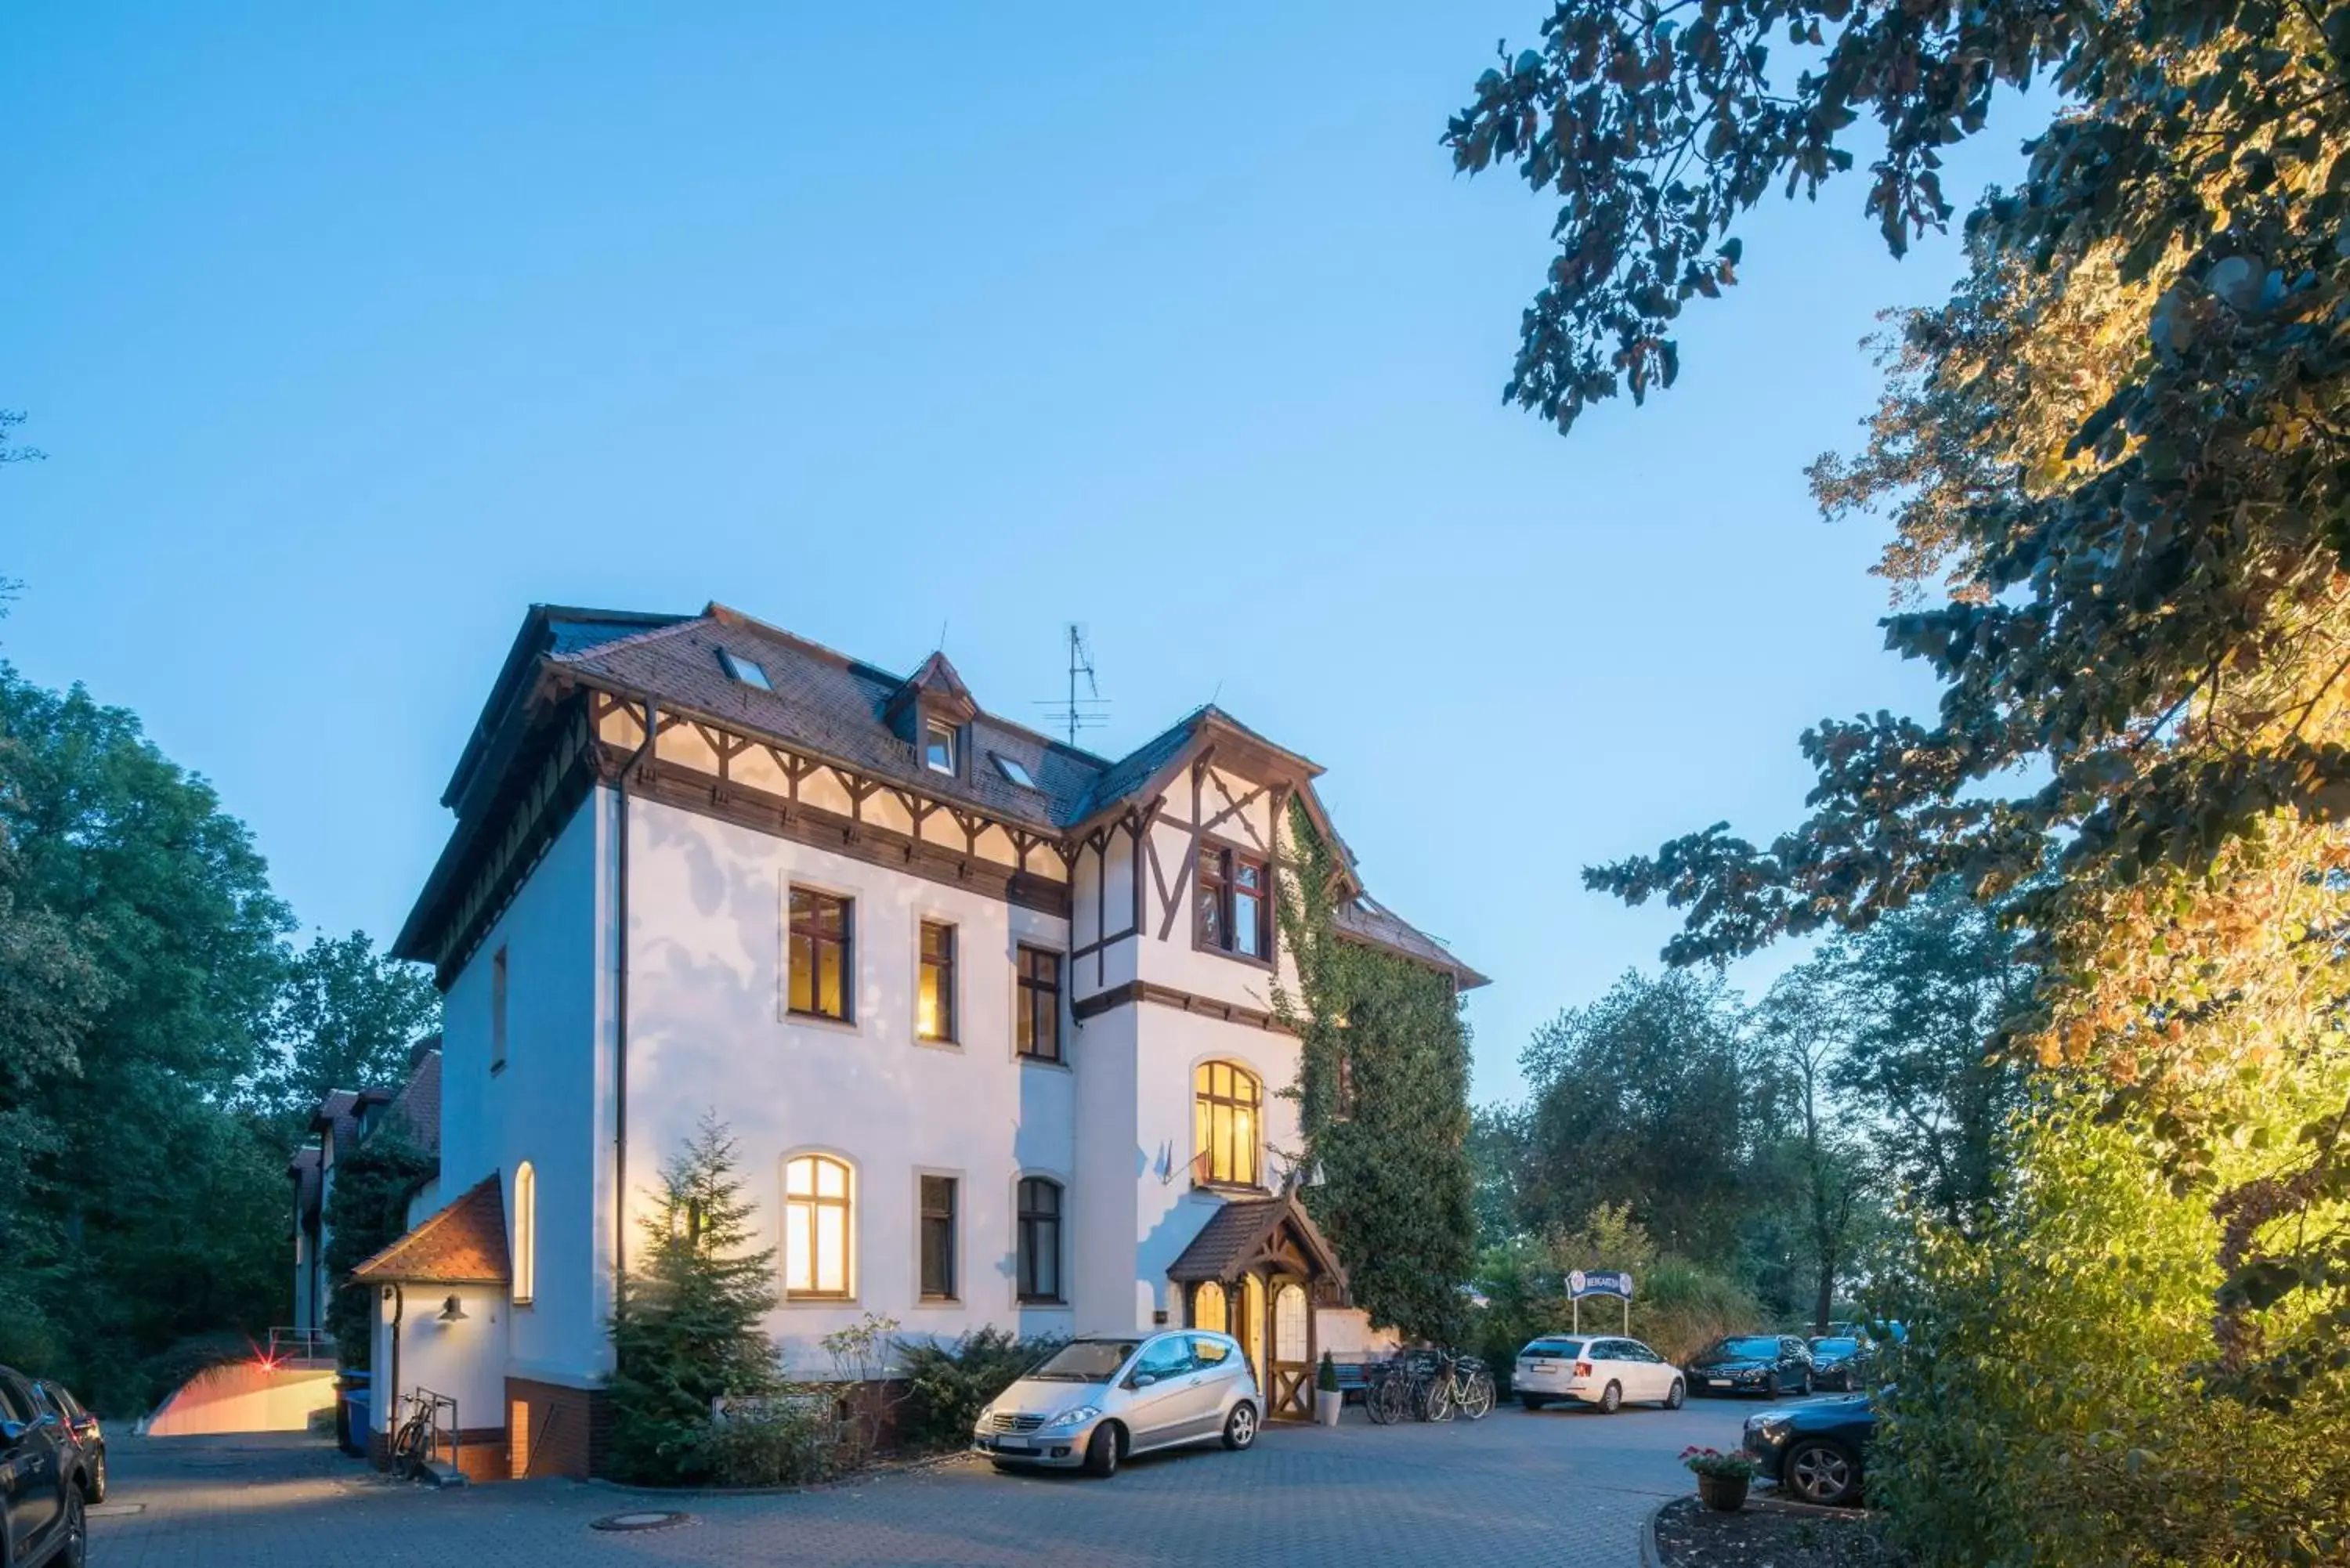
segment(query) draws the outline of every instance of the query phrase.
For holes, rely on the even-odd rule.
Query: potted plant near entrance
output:
[[[1680,1454],[1682,1463],[1696,1475],[1700,1501],[1706,1509],[1733,1512],[1742,1508],[1752,1479],[1758,1468],[1755,1457],[1742,1449],[1724,1453],[1711,1448],[1689,1447]]]
[[[1344,1397],[1340,1386],[1337,1370],[1330,1352],[1325,1349],[1320,1358],[1316,1377],[1315,1409],[1317,1422],[1326,1427],[1335,1427],[1339,1423]]]

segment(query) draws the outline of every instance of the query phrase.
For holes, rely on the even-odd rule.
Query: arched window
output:
[[[513,1301],[519,1305],[530,1304],[535,1298],[536,1253],[536,1174],[533,1165],[525,1160],[517,1167],[514,1181],[513,1253],[511,1261]]]
[[[1039,1177],[1020,1179],[1017,1191],[1016,1271],[1019,1300],[1031,1303],[1058,1303],[1064,1299],[1061,1280],[1063,1190],[1059,1183]]]
[[[792,1298],[848,1298],[852,1293],[852,1230],[853,1177],[848,1165],[825,1155],[805,1155],[788,1160],[785,1176],[785,1294]]]
[[[1229,1332],[1227,1303],[1225,1293],[1222,1285],[1214,1282],[1205,1282],[1195,1286],[1192,1305],[1191,1327],[1220,1333]]]
[[[1254,1187],[1260,1185],[1262,1083],[1244,1067],[1226,1062],[1209,1062],[1195,1069],[1195,1183]]]

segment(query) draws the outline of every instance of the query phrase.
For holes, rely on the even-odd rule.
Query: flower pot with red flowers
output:
[[[1681,1462],[1696,1475],[1699,1498],[1706,1509],[1733,1512],[1742,1508],[1752,1478],[1758,1468],[1754,1455],[1742,1449],[1724,1452],[1711,1448],[1689,1447],[1680,1455]]]

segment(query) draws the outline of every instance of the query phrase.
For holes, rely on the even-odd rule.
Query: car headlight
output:
[[[994,1414],[994,1408],[992,1403],[981,1408],[974,1421],[974,1431],[983,1431],[990,1428]]]
[[[1098,1417],[1101,1413],[1098,1407],[1091,1405],[1082,1405],[1060,1412],[1045,1424],[1047,1428],[1063,1428],[1076,1427]]]
[[[1766,1415],[1756,1418],[1748,1424],[1749,1432],[1768,1443],[1775,1445],[1785,1436],[1791,1426],[1785,1417],[1776,1415]]]

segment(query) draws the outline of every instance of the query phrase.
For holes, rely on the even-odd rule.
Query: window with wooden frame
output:
[[[1218,1061],[1201,1064],[1195,1070],[1195,1132],[1194,1180],[1197,1185],[1260,1187],[1263,1084],[1250,1070],[1232,1063]]]
[[[1267,961],[1273,957],[1269,872],[1265,862],[1222,845],[1203,844],[1198,856],[1195,946]]]
[[[1057,953],[1021,944],[1016,950],[1016,1002],[1015,1039],[1017,1054],[1038,1061],[1057,1062],[1062,1060],[1060,1024],[1061,956]]]
[[[954,1177],[924,1174],[919,1178],[920,1209],[919,1240],[920,1292],[924,1300],[951,1301],[957,1298],[957,1217],[959,1183]]]
[[[853,899],[810,888],[794,887],[789,893],[788,972],[787,1008],[793,1014],[853,1023]]]
[[[490,1072],[494,1075],[503,1071],[507,1060],[509,972],[508,950],[502,944],[493,956],[490,978]]]
[[[951,924],[925,919],[919,922],[919,939],[916,1033],[919,1040],[931,1043],[952,1043],[956,1037],[955,997],[956,993],[956,929]]]
[[[511,1262],[512,1300],[515,1305],[530,1305],[535,1300],[536,1261],[536,1171],[531,1162],[524,1161],[517,1167],[514,1180],[513,1250]]]
[[[1016,1198],[1016,1292],[1022,1303],[1058,1303],[1062,1301],[1061,1267],[1063,1189],[1060,1184],[1046,1178],[1029,1178],[1019,1180]]]
[[[785,1172],[785,1286],[787,1299],[847,1299],[853,1294],[853,1172],[844,1161],[824,1155],[804,1155],[787,1160]]]
[[[956,726],[944,721],[933,719],[924,722],[923,764],[931,771],[951,775],[957,773],[956,750]]]

